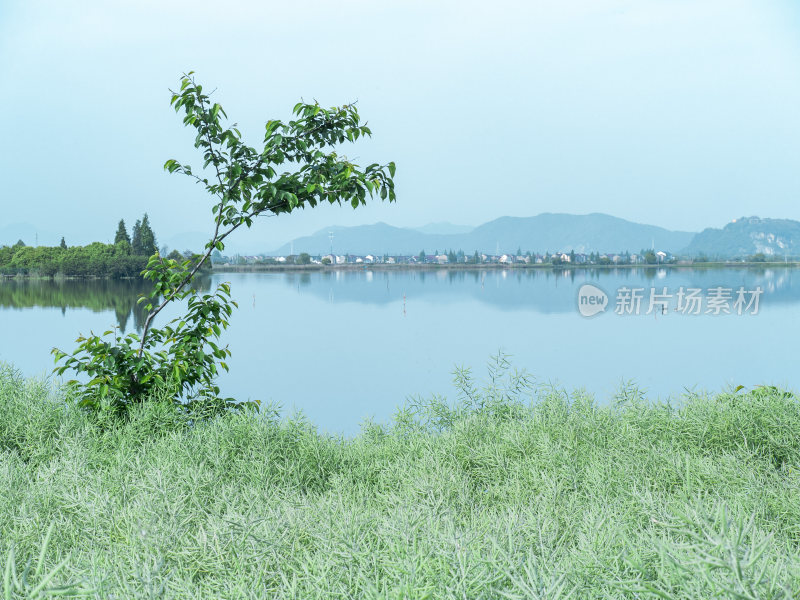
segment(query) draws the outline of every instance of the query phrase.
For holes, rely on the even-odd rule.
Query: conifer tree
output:
[[[134,225],[132,231],[132,238],[131,242],[132,250],[132,254],[138,256],[144,254],[142,245],[141,226],[141,221],[137,220]]]
[[[118,243],[121,241],[125,241],[129,244],[131,244],[131,240],[126,228],[125,223],[123,218],[119,222],[117,231],[115,235],[114,244]]]
[[[141,222],[140,235],[142,254],[147,256],[151,256],[157,252],[157,245],[155,235],[151,228],[148,215],[145,212]]]

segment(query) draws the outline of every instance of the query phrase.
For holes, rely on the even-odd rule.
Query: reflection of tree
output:
[[[308,286],[311,282],[311,278],[310,274],[305,272],[299,273],[291,272],[287,272],[287,281],[295,286]]]
[[[140,331],[146,317],[146,312],[142,304],[137,303],[139,296],[148,293],[152,284],[141,279],[96,279],[92,280],[24,279],[5,279],[0,282],[0,308],[58,307],[65,316],[67,308],[87,308],[96,312],[113,310],[120,330],[124,333],[132,313],[134,328]],[[202,276],[197,278],[194,286],[201,290],[210,290],[210,277]]]

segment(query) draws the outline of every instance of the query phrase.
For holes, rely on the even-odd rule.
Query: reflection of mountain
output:
[[[16,279],[2,279],[0,283],[0,308],[14,308],[18,309],[34,307],[61,308],[63,314],[69,308],[87,308],[95,312],[114,311],[120,331],[124,332],[132,315],[134,329],[141,330],[146,313],[137,301],[140,295],[148,292],[151,288],[149,283],[139,279],[122,280],[108,279],[86,280]],[[198,280],[197,285],[198,289],[209,289],[211,279],[204,277]]]
[[[676,293],[679,287],[707,289],[719,286],[735,290],[743,285],[748,291],[760,286],[764,292],[761,305],[800,302],[800,277],[794,282],[794,269],[699,269],[624,268],[620,269],[580,269],[559,271],[526,269],[403,270],[350,271],[286,273],[277,274],[285,284],[328,301],[379,304],[401,301],[405,297],[407,301],[421,300],[445,304],[474,299],[507,310],[531,310],[544,313],[567,313],[575,311],[578,288],[584,283],[590,282],[604,290],[613,302],[618,288],[623,286],[660,289],[667,286],[667,293]]]

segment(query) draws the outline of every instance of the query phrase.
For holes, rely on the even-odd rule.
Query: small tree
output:
[[[139,256],[144,255],[142,240],[141,220],[137,220],[134,225],[132,230],[131,243],[132,254]]]
[[[262,149],[247,146],[235,125],[223,128],[222,119],[228,117],[218,102],[213,104],[190,72],[182,77],[180,89],[172,94],[171,105],[184,113],[183,124],[196,130],[195,148],[202,150],[206,170],[196,174],[189,166],[170,159],[163,166],[171,173],[182,173],[202,184],[212,197],[213,233],[198,261],[167,259],[156,253],[149,260],[143,276],[153,282],[153,292],[141,299],[147,312],[141,336],[132,333],[123,337],[111,330],[102,336],[78,337],[78,347],[71,355],[54,348],[58,375],[69,369],[91,376],[87,384],[73,382],[83,406],[97,408],[106,400],[123,414],[130,403],[148,400],[158,386],[167,389],[178,406],[205,414],[237,406],[231,398],[222,399],[214,381],[219,367],[228,370],[224,360],[231,352],[216,343],[236,304],[230,298],[230,284],[221,282],[214,292],[201,295],[189,285],[215,250],[223,251],[225,238],[244,225],[249,228],[258,216],[287,214],[299,208],[314,207],[323,202],[352,204],[353,209],[365,204],[368,196],[395,201],[393,162],[384,166],[374,163],[363,169],[337,153],[334,148],[345,141],[353,142],[371,133],[352,104],[325,109],[317,104],[298,103],[293,109],[294,119],[287,123],[277,120],[267,121]],[[153,326],[153,320],[170,302],[188,298],[188,312],[159,329]]]
[[[131,239],[127,231],[124,220],[122,218],[119,222],[114,241],[115,244],[124,241],[131,245]]]
[[[146,212],[141,220],[140,231],[141,254],[147,256],[151,256],[157,252],[157,246],[155,234],[151,228],[148,216]]]
[[[67,245],[65,241],[65,237],[64,239],[63,235],[60,241],[60,248],[63,249],[67,249]]]

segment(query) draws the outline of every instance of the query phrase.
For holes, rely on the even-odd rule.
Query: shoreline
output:
[[[470,264],[416,264],[352,263],[337,265],[283,265],[279,264],[257,265],[213,265],[212,269],[202,271],[197,275],[206,276],[216,273],[301,272],[348,271],[398,271],[402,270],[425,271],[451,270],[456,271],[483,270],[540,270],[561,271],[631,269],[675,269],[679,270],[700,269],[717,269],[796,268],[800,267],[800,260],[790,262],[713,262],[691,263],[649,264],[612,264],[608,265],[566,264],[562,265],[513,263],[509,264],[492,263]],[[0,274],[0,282],[11,281],[80,281],[97,280],[142,281],[141,277],[119,277],[92,275],[76,276],[66,276],[57,274],[49,276],[34,274]]]
[[[210,273],[247,272],[285,272],[326,271],[401,270],[455,270],[479,270],[483,269],[498,270],[520,269],[525,270],[549,270],[556,271],[630,269],[640,268],[647,269],[698,269],[721,268],[725,269],[746,268],[800,268],[800,262],[708,262],[704,263],[643,264],[579,265],[524,264],[520,263],[505,264],[495,263],[467,264],[415,264],[353,263],[338,265],[224,265],[214,265]]]

